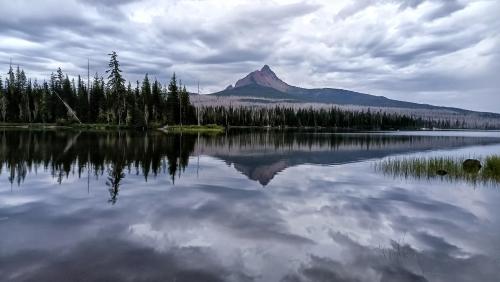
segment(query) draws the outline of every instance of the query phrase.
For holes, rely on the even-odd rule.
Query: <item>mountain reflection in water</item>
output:
[[[287,168],[303,164],[333,165],[349,163],[398,154],[430,150],[500,143],[500,138],[483,137],[475,138],[460,136],[422,136],[350,133],[340,134],[306,133],[283,131],[276,132],[260,131],[227,134],[222,136],[183,134],[167,134],[156,132],[111,131],[103,132],[47,131],[34,131],[4,130],[0,135],[0,172],[5,167],[10,182],[21,185],[28,173],[36,173],[40,169],[49,170],[59,184],[72,173],[76,173],[80,177],[90,174],[96,177],[106,175],[109,188],[115,195],[121,180],[128,174],[142,174],[146,182],[149,176],[168,173],[173,183],[181,176],[182,172],[189,163],[190,156],[206,155],[220,159],[252,180],[258,181],[263,186],[268,185],[275,175]]]
[[[335,134],[286,131],[231,132],[217,136],[191,135],[169,135],[159,132],[98,132],[3,130],[0,134],[0,281],[303,281],[464,281],[497,281],[500,276],[500,193],[498,189],[480,186],[472,187],[464,181],[436,183],[417,179],[393,179],[373,170],[373,163],[388,156],[470,155],[498,153],[500,149],[500,134],[490,136],[474,133],[424,135],[420,133]]]

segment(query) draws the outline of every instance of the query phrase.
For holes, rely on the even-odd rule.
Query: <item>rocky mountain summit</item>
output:
[[[268,87],[283,92],[288,92],[291,86],[281,80],[271,69],[268,65],[264,65],[261,70],[257,70],[250,73],[245,77],[237,81],[234,87],[235,88],[243,87],[249,85],[256,84],[264,87]]]
[[[386,97],[367,94],[344,89],[332,88],[316,88],[310,89],[290,85],[279,78],[276,74],[268,65],[264,65],[260,70],[255,70],[237,81],[234,86],[230,85],[224,90],[211,94],[215,96],[238,97],[243,97],[247,100],[252,98],[257,99],[267,99],[275,101],[282,101],[300,103],[314,103],[344,105],[351,105],[367,107],[390,108],[417,110],[436,110],[443,111],[447,113],[464,114],[469,114],[474,113],[489,118],[500,118],[500,114],[490,113],[484,113],[455,108],[431,105],[390,99]]]

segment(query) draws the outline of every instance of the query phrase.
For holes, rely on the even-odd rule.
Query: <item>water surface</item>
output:
[[[3,130],[0,136],[0,281],[497,281],[500,276],[500,187],[475,185],[464,182],[390,177],[374,170],[374,164],[385,158],[403,156],[483,156],[500,153],[500,132],[410,132],[339,134],[300,132],[231,132],[220,136],[168,135],[161,133]]]

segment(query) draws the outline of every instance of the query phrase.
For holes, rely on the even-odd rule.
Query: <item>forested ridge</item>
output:
[[[418,117],[413,117],[404,114],[388,113],[381,110],[375,111],[354,111],[344,110],[333,106],[329,108],[297,108],[278,106],[267,108],[258,108],[241,106],[237,107],[229,106],[205,106],[199,110],[200,119],[203,124],[218,124],[226,126],[256,126],[261,127],[265,126],[274,127],[324,127],[346,129],[381,130],[400,129],[441,128],[465,128],[465,124],[461,122],[442,119],[426,119]]]
[[[111,52],[107,71],[103,77],[97,73],[87,83],[80,75],[72,79],[59,68],[50,76],[49,80],[42,82],[28,78],[24,70],[10,66],[5,79],[0,78],[0,120],[4,123],[51,123],[66,124],[75,122],[90,123],[101,123],[127,126],[133,128],[145,128],[162,126],[166,124],[217,124],[227,126],[317,127],[326,127],[360,129],[407,129],[430,128],[465,128],[468,126],[462,121],[456,120],[425,118],[398,113],[388,113],[381,110],[352,111],[338,108],[333,105],[329,108],[300,108],[277,105],[273,107],[257,107],[222,105],[218,106],[199,106],[195,108],[190,100],[190,95],[185,87],[178,82],[174,72],[168,85],[163,85],[155,78],[152,82],[146,73],[142,81],[128,82],[124,79],[116,52]],[[485,123],[479,128],[490,129],[494,127]]]

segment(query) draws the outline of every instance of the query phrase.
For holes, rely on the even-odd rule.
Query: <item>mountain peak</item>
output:
[[[272,72],[271,68],[267,65],[267,64],[263,66],[261,70],[261,72]]]
[[[286,92],[289,90],[290,86],[277,77],[276,75],[266,63],[261,70],[257,70],[252,72],[245,77],[237,81],[234,88],[236,88],[248,85],[258,85],[275,89],[282,92]]]

